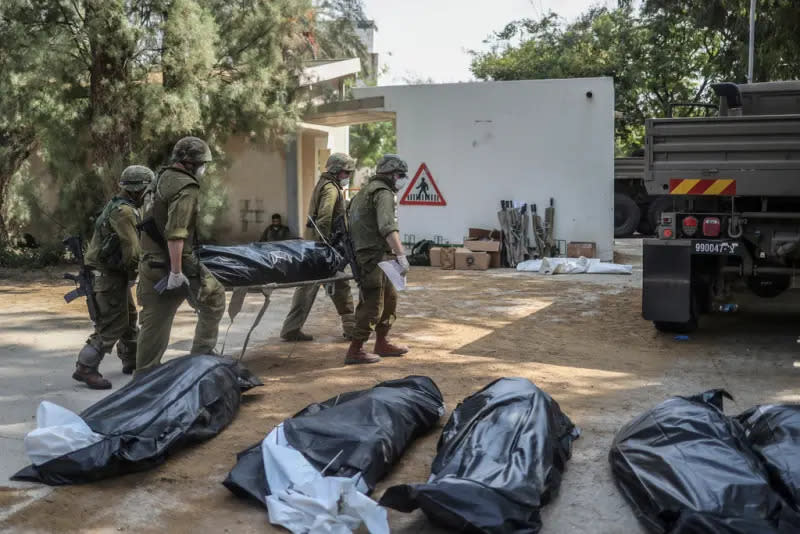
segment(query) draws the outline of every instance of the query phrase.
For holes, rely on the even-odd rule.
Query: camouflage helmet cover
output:
[[[175,145],[172,152],[171,160],[173,163],[182,162],[188,162],[199,165],[212,161],[212,155],[209,147],[206,142],[199,138],[195,137],[183,137]]]
[[[348,155],[343,153],[333,153],[328,159],[326,163],[326,172],[336,175],[342,171],[347,171],[351,172],[355,171],[355,159]]]
[[[396,172],[403,173],[408,173],[408,167],[405,161],[395,154],[384,154],[377,164],[376,171],[377,174],[384,174],[388,175]]]
[[[124,169],[121,175],[119,183],[120,187],[124,190],[134,192],[138,192],[143,190],[151,183],[154,178],[154,173],[147,167],[139,165],[131,165]]]

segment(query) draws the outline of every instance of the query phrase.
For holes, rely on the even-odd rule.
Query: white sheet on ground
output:
[[[267,507],[271,523],[280,525],[297,534],[343,534],[355,531],[363,521],[371,534],[389,534],[389,528],[386,510],[364,494],[366,486],[360,476],[358,484],[354,479],[339,477],[323,477],[305,458],[301,453],[289,445],[284,435],[282,426],[278,426],[269,433],[262,443],[262,453],[267,481],[272,494],[267,497]]]
[[[619,264],[605,263],[596,258],[589,259],[584,257],[578,258],[546,258],[538,260],[527,260],[517,265],[517,271],[536,272],[543,274],[632,274],[632,266]]]
[[[94,432],[78,414],[48,401],[42,401],[38,407],[36,416],[37,428],[27,434],[24,439],[25,450],[31,462],[35,465],[41,465],[51,460],[92,445],[106,438],[102,435]]]

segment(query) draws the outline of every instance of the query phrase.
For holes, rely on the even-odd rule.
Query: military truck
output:
[[[697,328],[699,316],[732,303],[739,292],[748,291],[764,298],[774,297],[796,285],[795,273],[800,263],[800,81],[787,81],[739,85],[728,82],[712,86],[719,100],[719,113],[716,117],[651,119],[646,120],[645,167],[645,187],[650,195],[665,194],[672,200],[672,206],[661,214],[656,237],[643,242],[643,316],[663,332],[687,332]]]
[[[660,220],[660,212],[671,203],[670,199],[662,195],[651,196],[647,191],[644,184],[644,150],[634,152],[630,157],[614,158],[614,237],[619,238],[629,237],[636,232],[643,235],[649,236],[653,234]]]

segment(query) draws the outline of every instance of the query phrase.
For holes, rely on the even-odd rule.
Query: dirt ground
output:
[[[709,318],[687,342],[656,333],[641,317],[640,269],[633,277],[548,277],[511,271],[461,272],[419,268],[412,271],[410,290],[401,295],[397,337],[413,349],[406,358],[387,359],[375,366],[343,367],[345,344],[328,337],[311,343],[287,344],[275,339],[248,352],[246,365],[263,378],[265,386],[246,394],[240,414],[228,429],[210,441],[180,452],[157,469],[88,485],[62,487],[37,498],[38,486],[0,488],[0,508],[17,505],[18,510],[0,523],[2,532],[225,532],[238,533],[282,531],[269,526],[266,511],[234,497],[220,484],[235,461],[235,453],[260,440],[277,423],[309,404],[347,391],[369,387],[383,380],[418,374],[432,377],[445,396],[448,410],[439,427],[412,445],[388,478],[376,488],[376,499],[389,485],[426,480],[442,424],[459,401],[496,378],[506,376],[526,377],[551,394],[583,433],[574,447],[559,497],[543,511],[544,533],[600,533],[643,532],[613,485],[606,457],[615,430],[639,413],[673,394],[689,394],[716,387],[726,387],[736,399],[725,408],[734,414],[756,403],[799,400],[798,315],[741,313]],[[393,532],[439,532],[421,515],[389,512]],[[337,330],[331,302],[320,298],[311,316],[315,331]],[[55,283],[33,282],[24,298],[48,301],[63,288]],[[0,308],[7,308],[22,296],[5,293]],[[56,314],[76,314],[75,310],[58,308]]]

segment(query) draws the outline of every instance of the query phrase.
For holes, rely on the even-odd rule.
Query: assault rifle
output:
[[[87,298],[87,305],[90,318],[95,323],[97,319],[97,305],[94,294],[94,275],[92,269],[85,265],[83,250],[83,243],[80,236],[71,236],[64,239],[63,243],[77,261],[79,265],[79,270],[78,274],[64,273],[64,278],[72,281],[76,284],[76,288],[64,295],[65,302],[69,303],[78,298],[84,296]]]

